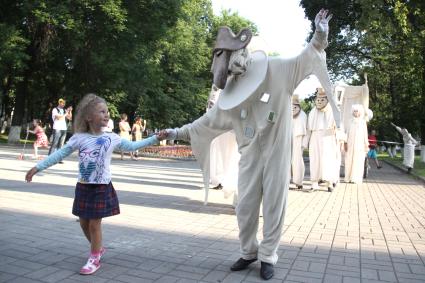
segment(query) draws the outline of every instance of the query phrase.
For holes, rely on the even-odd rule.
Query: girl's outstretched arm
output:
[[[125,139],[122,139],[120,144],[119,144],[117,148],[120,150],[124,151],[128,151],[130,152],[135,151],[141,148],[155,144],[160,140],[156,135],[154,135],[146,139],[144,139],[140,141],[136,141],[132,142]]]
[[[25,179],[27,182],[31,182],[33,177],[36,173],[46,169],[57,163],[61,161],[68,156],[74,151],[72,147],[67,145],[64,146],[64,147],[56,151],[41,161],[34,167],[27,172]]]

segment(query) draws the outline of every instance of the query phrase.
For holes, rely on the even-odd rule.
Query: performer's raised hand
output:
[[[394,123],[390,122],[391,125],[395,127],[397,127]]]
[[[322,8],[318,13],[315,18],[315,26],[317,31],[322,32],[328,32],[329,28],[329,26],[328,24],[331,18],[332,18],[332,14],[328,14],[330,10],[326,10]]]

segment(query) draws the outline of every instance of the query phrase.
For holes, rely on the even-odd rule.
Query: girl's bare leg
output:
[[[89,229],[89,221],[91,220],[87,219],[79,218],[80,225],[82,229],[84,234],[89,242],[91,243],[91,241]]]
[[[93,253],[97,253],[101,251],[102,247],[102,236],[101,223],[102,219],[100,218],[98,219],[90,219],[89,222],[89,231],[91,242],[91,252]]]
[[[35,159],[38,159],[38,148],[36,144],[34,142],[34,147],[33,145],[34,149],[34,155]]]

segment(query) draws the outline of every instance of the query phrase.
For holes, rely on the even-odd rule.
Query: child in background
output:
[[[36,135],[36,141],[35,141],[33,146],[34,148],[34,158],[37,159],[39,158],[38,153],[38,147],[43,147],[48,148],[48,139],[43,128],[41,126],[41,122],[39,119],[35,119],[34,118],[33,123],[34,130],[28,130],[28,132]]]
[[[57,163],[78,149],[79,163],[79,171],[72,213],[79,217],[81,227],[91,247],[90,254],[87,262],[80,270],[80,274],[86,275],[95,273],[100,267],[100,260],[105,251],[102,242],[102,233],[101,224],[102,218],[119,214],[120,210],[117,196],[111,181],[110,164],[112,153],[115,148],[131,152],[143,147],[157,143],[168,135],[164,131],[140,142],[132,142],[122,138],[114,133],[106,133],[102,131],[102,127],[107,127],[109,116],[105,100],[93,94],[87,94],[78,105],[76,117],[74,121],[75,133],[64,147],[49,156],[27,172],[25,179],[30,183],[35,174]]]
[[[374,130],[372,130],[370,135],[368,136],[369,146],[369,150],[367,156],[369,159],[373,159],[378,169],[381,169],[382,167],[379,162],[378,160],[376,148],[377,148],[377,142],[376,131]]]

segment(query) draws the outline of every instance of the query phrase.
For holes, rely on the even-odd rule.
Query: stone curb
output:
[[[411,176],[425,184],[425,178],[414,173],[407,173],[407,171],[406,169],[402,167],[392,163],[385,160],[380,160],[383,162],[404,173]]]

